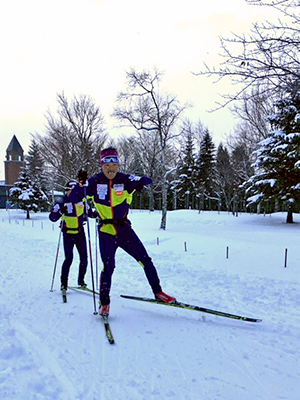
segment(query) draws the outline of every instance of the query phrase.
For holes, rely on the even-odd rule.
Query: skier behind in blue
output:
[[[69,195],[72,202],[76,203],[82,200],[85,195],[93,200],[94,205],[99,215],[99,238],[101,258],[103,263],[103,267],[100,277],[100,315],[108,315],[110,310],[110,292],[112,280],[112,276],[115,266],[115,254],[118,247],[120,247],[135,259],[143,267],[144,271],[155,297],[164,302],[171,303],[176,301],[175,298],[164,293],[160,285],[160,281],[155,267],[144,246],[132,228],[131,223],[127,218],[134,191],[142,191],[143,187],[152,183],[151,179],[147,177],[140,178],[133,175],[129,175],[118,172],[119,168],[119,160],[117,150],[113,148],[107,148],[101,152],[101,164],[102,172],[90,177],[86,184],[86,180],[78,178],[79,182]],[[83,171],[79,171],[80,176]]]
[[[88,260],[86,238],[84,228],[84,223],[86,219],[85,212],[85,205],[83,199],[77,202],[72,202],[69,197],[72,190],[76,185],[77,181],[70,181],[66,184],[64,197],[59,201],[55,203],[49,215],[49,218],[53,223],[61,219],[61,223],[60,227],[63,234],[63,242],[65,259],[62,265],[61,274],[61,290],[67,290],[69,273],[73,258],[73,249],[76,245],[80,258],[78,278],[78,285],[82,287],[87,287],[84,278],[86,273]],[[89,217],[95,217],[95,216],[89,208]]]

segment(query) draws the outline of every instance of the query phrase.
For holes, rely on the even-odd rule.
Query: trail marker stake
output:
[[[285,261],[284,266],[286,269],[287,265],[287,257],[288,249],[285,249]]]

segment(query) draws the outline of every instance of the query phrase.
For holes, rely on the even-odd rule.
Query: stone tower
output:
[[[9,145],[6,150],[6,161],[4,161],[5,165],[5,185],[13,185],[18,179],[21,169],[24,164],[24,154],[23,149],[20,144],[15,135],[14,135]]]

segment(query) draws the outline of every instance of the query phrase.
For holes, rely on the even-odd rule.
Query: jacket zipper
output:
[[[112,180],[109,180],[109,189],[110,205],[111,209],[112,219],[114,219],[114,211],[112,203]],[[112,225],[114,229],[116,234],[117,234],[117,230],[115,226],[113,225]]]

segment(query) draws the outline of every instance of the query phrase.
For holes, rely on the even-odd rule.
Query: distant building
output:
[[[21,169],[24,164],[24,153],[23,149],[15,135],[14,135],[6,150],[6,160],[4,161],[5,167],[5,178],[4,185],[1,181],[0,188],[0,208],[6,208],[8,199],[9,191],[10,188],[13,187],[14,183],[18,180]]]
[[[24,164],[24,151],[15,135],[14,135],[9,145],[6,150],[6,161],[4,161],[5,165],[5,185],[13,185],[18,179],[21,169]]]

